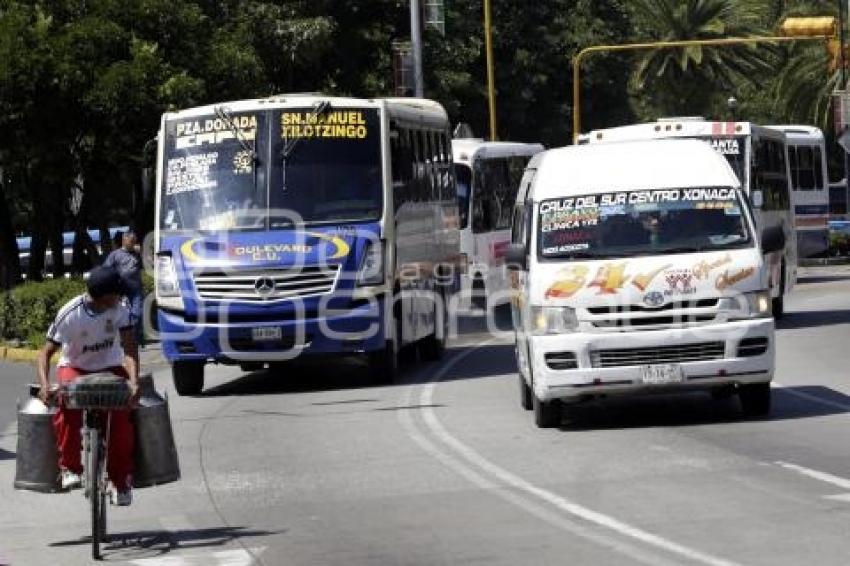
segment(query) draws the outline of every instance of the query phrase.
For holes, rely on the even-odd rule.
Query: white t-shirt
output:
[[[87,305],[85,293],[73,299],[61,308],[55,320],[48,330],[47,339],[62,346],[58,367],[68,366],[87,371],[98,371],[122,365],[124,355],[120,340],[120,331],[132,328],[129,310],[125,304],[121,303],[114,308],[100,313],[93,312]]]

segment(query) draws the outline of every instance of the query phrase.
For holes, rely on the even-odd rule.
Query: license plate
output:
[[[261,327],[252,329],[252,339],[257,342],[268,341],[278,341],[282,339],[282,329],[279,327]]]
[[[653,385],[657,385],[683,382],[684,378],[680,364],[660,364],[658,365],[649,365],[641,367],[641,379],[644,384]]]

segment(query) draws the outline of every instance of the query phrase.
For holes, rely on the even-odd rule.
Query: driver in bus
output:
[[[87,282],[87,293],[77,296],[62,307],[48,330],[45,345],[38,354],[37,366],[41,400],[47,404],[50,400],[49,364],[52,356],[61,349],[56,375],[59,384],[71,383],[80,376],[93,373],[110,372],[128,380],[131,393],[130,406],[134,405],[139,395],[138,377],[139,369],[138,352],[134,327],[128,307],[121,300],[124,288],[120,274],[114,268],[99,266],[90,272]],[[107,474],[113,486],[111,493],[112,503],[121,507],[132,503],[132,481],[134,446],[134,433],[129,408],[111,411],[108,445]],[[54,419],[59,455],[61,489],[67,490],[81,487],[81,443],[82,411],[68,409],[60,405]]]

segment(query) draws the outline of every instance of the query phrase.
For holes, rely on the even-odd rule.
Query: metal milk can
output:
[[[180,480],[179,462],[170,419],[168,401],[155,390],[152,374],[144,374],[139,377],[140,395],[138,407],[132,411],[135,431],[135,470],[133,476],[133,485],[138,488],[154,486]]]
[[[17,420],[18,426],[16,456],[16,470],[14,488],[43,492],[55,492],[60,490],[57,441],[53,425],[53,417],[57,411],[55,407],[48,407],[38,399],[39,385],[31,384],[29,390],[29,397],[22,404],[19,399]]]

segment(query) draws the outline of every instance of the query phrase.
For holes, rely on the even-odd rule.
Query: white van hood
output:
[[[597,306],[632,305],[659,307],[668,303],[738,295],[745,292],[765,290],[768,282],[761,255],[756,248],[701,253],[651,256],[594,261],[545,261],[536,263],[530,285],[530,301],[532,305],[583,308]]]

